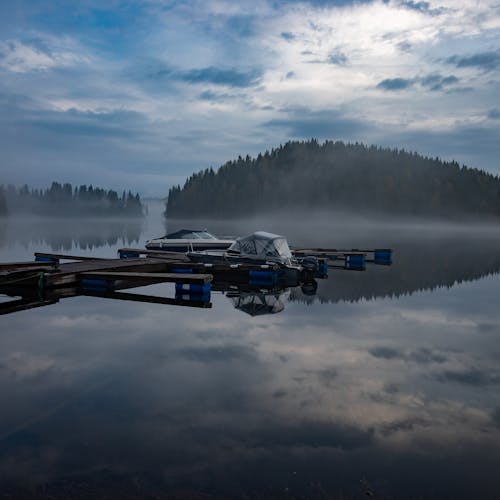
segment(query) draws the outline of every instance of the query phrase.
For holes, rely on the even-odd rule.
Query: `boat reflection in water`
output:
[[[290,289],[279,290],[268,290],[262,289],[255,291],[229,291],[225,294],[232,302],[235,308],[251,316],[256,316],[279,313],[283,311],[290,297]]]

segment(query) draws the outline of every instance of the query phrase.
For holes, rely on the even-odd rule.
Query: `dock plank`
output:
[[[152,256],[159,258],[169,258],[180,261],[189,262],[189,259],[184,252],[174,252],[170,251],[142,249],[130,248],[120,248],[117,252],[130,253],[136,253],[140,255]]]
[[[80,256],[64,254],[51,253],[39,252],[34,252],[35,257],[59,259],[74,260],[79,261],[90,260],[94,261],[95,260],[108,260],[105,258],[89,256]]]
[[[201,308],[212,308],[212,303],[203,301],[195,300],[176,299],[172,298],[147,295],[126,292],[106,291],[101,292],[93,291],[82,291],[81,294],[87,296],[129,301],[137,302],[158,304],[179,306]]]
[[[79,273],[80,278],[93,279],[116,280],[139,280],[163,282],[174,282],[190,284],[206,284],[211,282],[214,277],[210,274],[175,273],[156,273],[134,272],[97,271],[85,272]]]
[[[0,263],[0,271],[13,271],[22,269],[27,268],[45,269],[54,267],[54,262],[46,262],[26,261],[21,262]]]

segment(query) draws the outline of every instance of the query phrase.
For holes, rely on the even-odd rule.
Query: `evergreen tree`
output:
[[[252,158],[239,156],[236,160],[225,163],[216,172],[211,168],[191,175],[182,186],[173,186],[168,193],[167,210],[168,216],[240,216],[275,209],[346,209],[357,212],[426,215],[446,217],[481,216],[500,216],[500,178],[484,171],[459,166],[457,162],[447,162],[403,150],[366,146],[360,143],[346,144],[340,141],[326,141],[321,144],[315,139],[307,141],[292,141]]]
[[[39,215],[73,216],[88,215],[113,215],[142,216],[144,212],[140,196],[129,191],[128,197],[123,196],[120,200],[116,191],[104,189],[97,187],[82,185],[73,189],[72,185],[68,183],[62,184],[54,181],[45,191],[32,189],[25,185],[18,189],[10,185],[5,188],[0,185],[0,215],[5,214],[7,210],[7,202],[12,208],[11,213],[31,213]]]

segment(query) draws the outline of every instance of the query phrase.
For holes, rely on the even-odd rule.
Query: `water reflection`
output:
[[[59,252],[64,251],[68,252],[75,249],[84,250],[93,250],[103,246],[127,246],[139,244],[142,228],[142,222],[139,218],[135,220],[117,219],[71,219],[43,217],[44,218],[12,217],[0,221],[0,248],[8,249],[17,246],[35,248],[47,248]]]
[[[498,237],[468,239],[442,234],[434,238],[403,238],[386,244],[396,248],[393,267],[372,267],[365,272],[331,271],[329,279],[317,281],[316,298],[294,288],[287,303],[285,290],[267,292],[286,308],[278,314],[252,315],[237,309],[224,293],[212,293],[213,309],[175,307],[139,301],[133,303],[88,296],[71,297],[53,305],[0,317],[0,396],[4,402],[0,416],[0,493],[17,498],[367,498],[497,498],[498,490],[497,470],[500,457],[500,353],[499,266]],[[234,290],[234,299],[256,311],[273,305],[263,290]],[[167,297],[175,291],[163,284],[133,292]],[[334,247],[331,240],[317,243]]]
[[[251,316],[255,316],[279,313],[283,311],[290,296],[290,289],[280,290],[269,290],[261,289],[252,291],[229,291],[225,294],[232,302],[235,309],[237,309]]]
[[[426,241],[399,242],[395,248],[393,265],[389,268],[381,266],[369,266],[365,272],[349,272],[337,270],[330,270],[330,279],[319,283],[317,294],[307,295],[298,289],[292,289],[291,301],[311,302],[318,301],[322,303],[345,301],[371,300],[382,297],[398,297],[424,290],[434,290],[441,287],[450,288],[463,282],[472,281],[500,272],[500,241],[497,237],[476,239],[458,236]]]

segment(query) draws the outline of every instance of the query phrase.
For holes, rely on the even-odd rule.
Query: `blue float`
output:
[[[139,258],[140,256],[140,254],[136,252],[127,252],[119,250],[119,258],[122,259],[135,258]]]
[[[353,270],[364,270],[366,267],[366,260],[364,254],[345,254],[345,268]]]
[[[112,281],[101,279],[93,279],[83,278],[85,279],[81,279],[81,285],[84,289],[93,290],[100,290],[112,288]]]
[[[211,289],[211,283],[207,283],[202,285],[198,284],[194,284],[176,283],[175,286],[176,293],[180,293],[185,294],[183,293],[194,294],[201,294],[210,293]]]
[[[249,271],[249,284],[256,286],[270,286],[277,285],[278,281],[278,271],[257,271],[251,270],[253,271]]]
[[[36,256],[35,259],[36,262],[48,262],[55,263],[59,262],[59,258],[40,256]]]
[[[175,299],[178,300],[197,302],[206,302],[206,303],[210,302],[211,297],[211,293],[210,292],[199,294],[195,293],[181,292],[177,292],[176,290]]]
[[[324,277],[328,275],[328,264],[326,261],[322,260],[321,259],[318,263],[317,277]]]
[[[392,262],[392,250],[390,249],[375,249],[374,252],[374,263],[379,264],[391,264]]]

